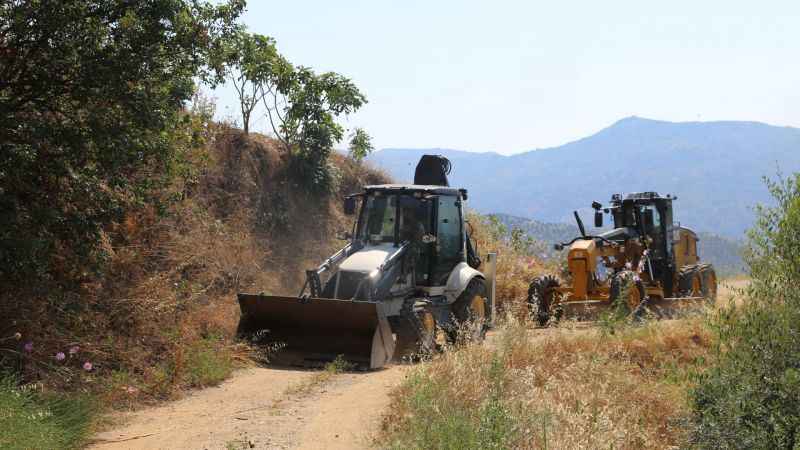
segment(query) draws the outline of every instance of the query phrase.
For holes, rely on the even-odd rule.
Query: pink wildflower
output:
[[[86,371],[91,371],[93,367],[92,363],[88,361],[86,361],[83,365],[83,369]]]
[[[59,352],[55,355],[55,359],[58,361],[63,361],[66,357],[64,353],[63,352]]]
[[[33,351],[33,343],[30,341],[29,341],[25,343],[23,347],[24,351],[29,353]]]
[[[76,345],[77,346],[72,346],[69,350],[69,354],[72,355],[74,355],[78,353],[80,349],[80,347]]]

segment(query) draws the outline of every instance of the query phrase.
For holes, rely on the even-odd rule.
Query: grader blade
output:
[[[658,318],[666,319],[680,317],[695,313],[701,310],[708,304],[709,300],[702,297],[689,297],[671,298],[649,297],[645,305],[648,311]],[[588,300],[578,301],[573,300],[561,303],[562,313],[561,319],[581,321],[596,321],[604,312],[608,312],[614,308],[613,304],[607,300]]]
[[[708,299],[701,297],[677,297],[675,298],[654,298],[648,299],[647,308],[653,312],[658,318],[675,318],[685,316],[689,314],[697,313],[710,304]]]
[[[349,362],[372,369],[383,367],[392,357],[394,350],[394,341],[388,321],[380,313],[379,304],[372,302],[318,298],[289,297],[254,294],[239,294],[238,299],[241,311],[241,318],[238,332],[240,336],[257,336],[259,342],[277,346],[276,362],[296,365],[321,365],[340,356]]]

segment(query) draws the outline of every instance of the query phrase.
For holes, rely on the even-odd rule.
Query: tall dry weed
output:
[[[393,412],[384,419],[385,441],[391,447],[437,448],[425,442],[457,442],[458,436],[439,435],[459,428],[440,426],[440,433],[427,428],[420,432],[421,423],[442,424],[466,422],[480,431],[487,409],[502,411],[503,433],[488,440],[467,438],[459,448],[541,448],[564,449],[587,448],[672,448],[685,442],[685,422],[688,412],[686,387],[692,383],[693,374],[704,368],[711,344],[710,334],[699,319],[650,324],[643,327],[625,329],[613,336],[604,336],[596,329],[564,329],[530,330],[525,323],[510,317],[488,343],[451,351],[416,369],[408,382],[394,393]]]

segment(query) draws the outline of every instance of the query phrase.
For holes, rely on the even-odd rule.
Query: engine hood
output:
[[[348,258],[339,265],[339,271],[370,273],[375,270],[387,261],[391,255],[395,253],[398,249],[393,243],[383,243],[374,245],[367,245],[348,257]]]

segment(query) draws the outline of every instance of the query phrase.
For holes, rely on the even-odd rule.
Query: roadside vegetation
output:
[[[346,130],[339,122],[366,102],[365,96],[347,77],[334,73],[317,73],[280,55],[273,39],[252,34],[238,21],[245,1],[49,2],[18,0],[0,4],[0,49],[0,73],[0,284],[0,370],[1,374],[0,448],[68,448],[80,446],[98,413],[177,397],[185,389],[219,384],[238,366],[250,362],[253,351],[233,340],[238,314],[235,292],[247,290],[295,294],[304,267],[331,253],[338,244],[332,236],[349,225],[338,210],[343,196],[362,184],[386,182],[384,174],[332,151],[335,145],[348,146],[353,157],[361,159],[372,150],[369,135],[362,129]],[[272,138],[214,120],[214,103],[200,91],[225,80],[248,80],[278,103],[242,111],[245,129],[251,115],[271,113],[276,119]],[[254,97],[242,97],[243,109]]]
[[[800,444],[800,323],[800,292],[797,287],[800,280],[800,173],[768,183],[776,205],[758,208],[758,221],[749,235],[749,245],[746,258],[750,268],[751,281],[745,297],[746,301],[723,308],[712,323],[718,339],[716,364],[702,374],[696,387],[692,392],[694,415],[691,444],[699,448],[731,448],[796,449]]]
[[[700,321],[657,323],[637,328],[627,328],[613,335],[602,335],[598,329],[561,330],[545,333],[534,331],[524,322],[509,317],[500,328],[491,344],[452,351],[413,371],[409,379],[395,394],[394,409],[385,419],[385,441],[390,448],[472,448],[667,448],[685,441],[689,407],[687,391],[693,372],[707,363],[713,337]]]
[[[36,385],[29,385],[24,388],[18,387],[18,380],[10,375],[0,375],[0,448],[11,450],[69,448],[78,446],[85,438],[89,430],[88,426],[96,408],[92,399],[85,396],[68,396],[42,393]]]

